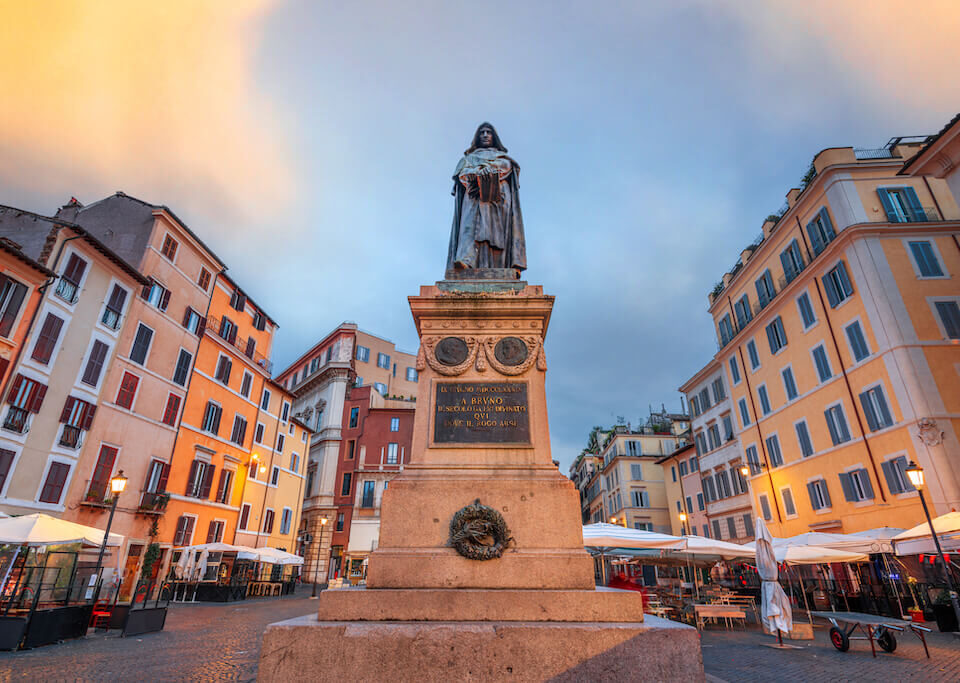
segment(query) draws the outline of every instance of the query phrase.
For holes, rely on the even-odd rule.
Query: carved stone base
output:
[[[520,280],[520,271],[512,268],[479,268],[477,269],[454,269],[445,271],[445,280]]]

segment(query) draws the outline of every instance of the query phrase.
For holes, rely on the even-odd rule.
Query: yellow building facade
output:
[[[945,178],[904,173],[905,164],[921,150],[925,140],[894,139],[880,150],[826,149],[814,157],[812,177],[803,189],[790,189],[782,216],[764,223],[762,236],[748,247],[709,296],[720,349],[715,359],[723,367],[729,388],[737,437],[750,473],[747,477],[755,513],[768,521],[775,536],[788,536],[808,531],[855,532],[882,526],[910,527],[923,519],[918,496],[903,473],[911,459],[926,469],[930,499],[937,515],[960,505],[960,442],[956,439],[960,423],[960,245],[960,207]]]

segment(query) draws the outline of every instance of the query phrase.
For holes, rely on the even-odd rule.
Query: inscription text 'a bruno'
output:
[[[527,382],[443,382],[436,384],[436,393],[434,423],[434,443],[463,444],[530,444],[530,436]]]

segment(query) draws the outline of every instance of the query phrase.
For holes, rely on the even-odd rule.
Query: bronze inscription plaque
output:
[[[440,444],[518,443],[530,444],[530,434],[527,382],[438,382],[436,386],[434,425],[434,442]]]

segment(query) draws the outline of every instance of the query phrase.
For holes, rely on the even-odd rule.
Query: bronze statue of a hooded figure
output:
[[[493,126],[485,122],[478,127],[471,144],[458,164],[453,177],[454,185],[455,206],[447,264],[447,271],[487,269],[513,269],[517,274],[526,268],[525,239],[518,192],[519,164],[508,155]]]

